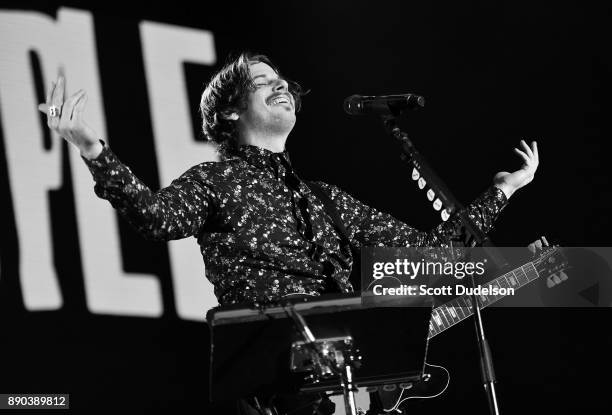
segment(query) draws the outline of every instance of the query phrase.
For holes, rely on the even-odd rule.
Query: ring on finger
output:
[[[57,106],[53,105],[48,107],[48,115],[52,118],[58,117],[60,114],[60,108]]]

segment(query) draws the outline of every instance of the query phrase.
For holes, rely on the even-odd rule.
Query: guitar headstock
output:
[[[562,248],[557,245],[555,246],[542,246],[541,250],[537,253],[533,263],[537,271],[540,276],[548,276],[559,273],[569,268],[569,263],[563,252]]]

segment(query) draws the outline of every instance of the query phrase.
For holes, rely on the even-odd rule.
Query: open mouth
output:
[[[268,105],[272,106],[274,105],[283,104],[287,104],[291,105],[291,101],[290,100],[287,96],[283,94],[284,95],[278,95],[273,97],[268,101]]]

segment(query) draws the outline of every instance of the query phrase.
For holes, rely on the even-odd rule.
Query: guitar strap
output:
[[[332,220],[335,228],[339,235],[342,246],[349,248],[353,258],[353,265],[350,278],[350,281],[356,291],[360,290],[361,283],[360,268],[361,270],[360,261],[361,255],[360,251],[351,245],[348,232],[342,221],[339,213],[335,205],[331,199],[322,188],[320,185],[312,181],[304,181],[313,193],[323,204],[325,211]]]
[[[349,234],[341,219],[340,215],[335,205],[329,196],[324,191],[319,184],[311,181],[305,181],[306,184],[317,198],[323,203],[325,211],[329,215],[333,222],[336,230],[340,236],[342,245],[349,247],[353,257],[353,266],[349,279],[355,291],[358,292],[361,290],[361,252],[350,244]],[[369,393],[371,403],[369,413],[383,413],[383,404],[380,395],[376,392]]]

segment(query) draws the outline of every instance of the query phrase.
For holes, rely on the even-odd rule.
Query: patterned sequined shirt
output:
[[[333,286],[344,292],[354,291],[349,279],[353,259],[350,249],[341,243],[341,239],[323,205],[294,171],[287,152],[277,153],[254,146],[244,145],[227,154],[221,162],[205,162],[191,168],[167,187],[155,192],[142,183],[116,156],[107,145],[97,159],[85,160],[95,180],[95,191],[98,196],[108,200],[137,231],[148,239],[169,240],[193,236],[197,239],[205,264],[206,277],[213,283],[219,304],[271,301],[292,294],[318,295]],[[451,240],[463,239],[465,231],[457,217],[453,216],[429,232],[422,232],[390,216],[366,205],[335,186],[317,182],[335,204],[353,246],[448,246]],[[467,208],[468,214],[485,234],[491,230],[494,221],[507,202],[504,192],[492,186]]]

